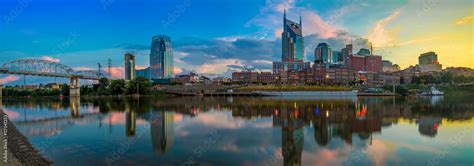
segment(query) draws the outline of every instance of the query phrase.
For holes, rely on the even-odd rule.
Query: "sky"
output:
[[[40,0],[1,0],[0,5],[0,65],[17,59],[30,58],[51,60],[62,63],[76,70],[97,69],[97,62],[106,66],[108,58],[112,60],[112,75],[116,78],[123,78],[124,54],[132,50],[137,56],[137,68],[141,69],[149,66],[149,55],[152,36],[163,34],[172,37],[175,65],[175,74],[183,74],[192,71],[202,74],[227,76],[231,72],[247,66],[263,71],[269,71],[272,67],[272,61],[281,60],[281,35],[283,23],[283,10],[287,10],[289,19],[298,21],[300,13],[302,17],[305,48],[305,60],[314,61],[314,50],[319,42],[328,42],[334,50],[339,50],[346,44],[352,43],[356,46],[354,52],[373,43],[374,53],[404,68],[416,64],[421,53],[432,51],[437,53],[440,62],[444,68],[453,66],[474,68],[474,1],[470,0],[291,0]],[[10,75],[0,75],[0,83],[5,84],[23,83],[22,77]],[[35,78],[29,78],[30,82],[35,82]]]

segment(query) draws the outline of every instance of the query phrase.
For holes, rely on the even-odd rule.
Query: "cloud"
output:
[[[86,67],[76,67],[72,69],[75,71],[82,71],[95,70],[94,68]]]
[[[384,47],[391,46],[395,40],[395,35],[393,31],[391,30],[386,29],[386,25],[390,23],[400,16],[401,13],[399,9],[397,10],[396,10],[390,15],[389,16],[378,21],[377,22],[375,26],[370,32],[368,36],[369,40],[373,45],[375,47]]]
[[[184,73],[183,72],[183,70],[182,69],[178,67],[174,67],[173,71],[175,75],[180,74]]]
[[[456,20],[456,25],[459,25],[470,24],[474,23],[474,16],[468,16],[466,17],[465,17],[457,21]]]
[[[40,59],[53,62],[60,62],[60,59],[53,58],[49,56],[44,56]]]
[[[5,84],[19,80],[21,78],[18,76],[10,75],[4,78],[1,78],[0,80],[0,84]]]
[[[121,79],[125,78],[125,68],[123,67],[111,67],[111,72],[109,73],[108,69],[104,70],[107,71],[105,72],[111,74],[111,77],[117,79]]]
[[[280,55],[280,43],[275,40],[261,39],[246,37],[236,37],[233,36],[229,37],[224,37],[213,39],[193,39],[190,41],[202,41],[200,42],[185,42],[177,41],[174,50],[175,66],[179,67],[185,71],[194,71],[201,74],[224,74],[229,70],[228,66],[237,65],[242,66],[246,65],[255,67],[256,69],[265,70],[271,69],[271,62],[274,60],[278,60]]]
[[[337,37],[339,33],[343,31],[342,29],[332,25],[329,23],[323,20],[319,15],[312,11],[304,11],[303,13],[302,11],[303,17],[303,32],[305,35],[318,34],[319,37],[323,39],[332,38],[333,38]]]

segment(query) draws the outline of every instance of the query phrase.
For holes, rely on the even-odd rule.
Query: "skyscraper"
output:
[[[282,62],[288,62],[303,61],[304,57],[304,43],[302,31],[302,27],[301,16],[300,17],[299,24],[286,18],[286,9],[285,11],[283,21],[283,26],[284,30],[282,34]]]
[[[347,66],[349,62],[348,62],[349,60],[349,56],[353,54],[352,51],[353,53],[353,48],[352,44],[348,44],[350,45],[346,45],[346,47],[341,50],[342,58],[345,65]]]
[[[326,43],[319,43],[315,50],[315,61],[326,63],[332,63],[333,61],[333,55],[332,48]]]
[[[439,64],[437,54],[434,52],[426,52],[428,53],[424,53],[419,56],[419,65],[437,64]]]
[[[283,27],[284,31],[282,33],[282,62],[273,62],[273,74],[277,74],[289,72],[297,72],[304,71],[310,68],[310,62],[304,62],[304,44],[303,39],[302,28],[301,15],[299,23],[286,19],[286,9],[285,11],[283,21]]]
[[[135,77],[135,66],[136,62],[135,59],[135,55],[132,54],[134,53],[126,53],[125,56],[125,79],[128,80],[133,80]]]
[[[150,73],[151,79],[173,78],[174,77],[173,68],[173,54],[171,38],[167,36],[163,35],[159,35],[152,38],[151,50],[150,57]]]

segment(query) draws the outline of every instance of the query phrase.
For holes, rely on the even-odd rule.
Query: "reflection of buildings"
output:
[[[151,136],[153,149],[159,154],[163,154],[167,152],[171,149],[173,143],[174,135],[174,112],[158,111],[160,112],[152,112],[151,115],[150,123],[151,127]]]
[[[303,148],[304,140],[304,134],[303,127],[304,125],[303,118],[299,118],[299,110],[297,109],[295,103],[295,110],[283,109],[285,110],[275,110],[273,121],[274,125],[281,127],[282,133],[282,155],[284,159],[284,165],[301,165],[301,157]]]
[[[130,112],[126,112],[126,135],[130,137],[131,136],[135,136],[136,130],[136,112],[134,111],[128,111]]]
[[[370,138],[372,132],[380,132],[382,124],[382,111],[373,109],[368,109],[368,106],[364,104],[359,104],[355,103],[355,108],[350,111],[346,109],[341,109],[331,110],[316,108],[314,117],[313,122],[315,133],[315,139],[319,145],[323,145],[324,146],[328,144],[332,138],[339,137],[349,144],[352,144],[352,136],[354,133],[358,134],[361,139],[366,139]]]
[[[438,128],[442,121],[442,118],[439,116],[425,116],[421,115],[419,119],[419,124],[418,129],[421,135],[431,137],[435,137],[437,134]]]

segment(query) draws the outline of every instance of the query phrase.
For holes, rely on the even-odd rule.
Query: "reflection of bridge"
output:
[[[89,70],[79,71],[75,71],[71,68],[61,63],[44,60],[38,59],[20,59],[22,60],[17,60],[6,63],[0,68],[0,74],[28,75],[36,76],[51,77],[70,78],[70,96],[80,96],[80,86],[79,79],[98,80],[106,75],[96,71]]]

